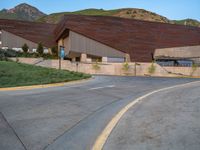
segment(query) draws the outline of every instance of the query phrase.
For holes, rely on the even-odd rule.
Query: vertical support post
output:
[[[137,74],[137,62],[135,62],[134,69],[134,76],[138,75]]]
[[[87,60],[87,54],[82,53],[81,56],[81,62],[86,62]]]
[[[76,72],[78,72],[78,65],[79,65],[77,61],[76,63]]]

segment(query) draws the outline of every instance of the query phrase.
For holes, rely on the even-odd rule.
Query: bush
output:
[[[123,67],[121,68],[125,71],[128,71],[130,67],[128,63],[129,62],[125,62],[124,64],[123,62]]]
[[[42,44],[43,43],[39,43],[37,49],[38,54],[42,55],[44,51],[44,48]]]
[[[0,52],[0,61],[3,61],[7,59],[5,55],[1,50]]]
[[[53,46],[51,49],[52,55],[57,56],[58,56],[58,47],[57,46]]]
[[[0,58],[1,62],[3,60],[9,60],[6,58],[11,57],[16,57],[17,56],[17,52],[13,50],[9,50],[8,48],[8,50],[4,50],[0,49]]]
[[[100,66],[98,62],[98,59],[92,66],[93,69],[97,71],[98,70],[100,70]]]
[[[149,74],[154,74],[156,70],[156,65],[155,67],[154,63],[153,61],[151,65],[148,69]]]
[[[26,53],[27,53],[29,48],[27,44],[25,43],[22,47],[23,52]]]
[[[43,57],[45,59],[56,59],[59,57],[49,54],[44,54],[40,55],[39,53],[33,53],[17,52],[18,51],[7,49],[9,50],[4,50],[0,49],[0,60],[7,60],[8,57],[21,57],[30,58],[34,58]]]
[[[197,64],[193,63],[192,66],[192,71],[190,75],[193,76],[194,72],[197,70],[198,66]]]

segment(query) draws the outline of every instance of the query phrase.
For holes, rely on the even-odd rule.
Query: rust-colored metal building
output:
[[[7,32],[15,35],[21,38],[28,40],[33,45],[39,42],[43,42],[45,46],[50,47],[56,44],[59,46],[64,46],[66,57],[75,61],[91,61],[100,60],[108,62],[122,62],[126,61],[141,62],[151,62],[153,59],[154,53],[156,49],[179,47],[192,46],[200,45],[200,28],[196,27],[187,26],[153,22],[122,18],[105,16],[95,16],[73,15],[65,15],[61,21],[56,25],[28,22],[0,20],[0,28],[3,34]],[[2,45],[5,46],[4,43],[9,42],[11,38],[5,38],[2,35]],[[18,43],[22,44],[24,41]]]
[[[41,42],[44,46],[46,48],[51,48],[52,46],[56,46],[56,43],[54,39],[54,35],[53,32],[56,25],[44,23],[39,23],[26,21],[10,20],[4,19],[0,19],[0,48],[20,50],[22,46],[22,45],[26,43],[29,47],[29,50],[32,51],[36,49],[39,42],[40,43]]]
[[[55,38],[59,45],[65,46],[65,50],[69,57],[77,57],[81,54],[86,54],[90,56],[88,57],[97,56],[101,57],[105,60],[118,60],[114,58],[125,58],[126,60],[130,60],[134,62],[150,62],[153,60],[153,56],[155,49],[164,48],[178,47],[200,45],[200,28],[196,27],[187,26],[153,22],[128,19],[114,17],[96,16],[67,15],[63,19],[57,26],[55,30]],[[82,55],[83,59],[85,59],[86,55]]]

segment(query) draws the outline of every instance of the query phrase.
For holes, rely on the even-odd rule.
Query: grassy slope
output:
[[[144,20],[160,22],[169,23],[181,24],[184,25],[184,20],[170,20],[165,17],[159,15],[142,9],[129,8],[126,8],[122,9],[109,10],[97,9],[87,9],[73,12],[69,12],[55,13],[48,15],[39,19],[38,21],[41,22],[54,23],[58,23],[62,16],[66,14],[74,14],[91,15],[99,15],[108,16],[112,16],[137,19]],[[189,21],[191,22],[187,24],[189,25],[196,26],[200,26],[200,22],[196,21]]]
[[[98,15],[107,16],[111,16],[120,11],[121,10],[115,9],[117,10],[111,10],[95,9],[84,9],[86,10],[82,10],[73,12],[68,12],[54,13],[47,16],[42,17],[39,19],[37,20],[40,22],[56,23],[58,23],[61,18],[66,14],[72,14],[87,15]]]
[[[88,78],[91,76],[85,74],[67,71],[52,69],[46,68],[30,65],[12,62],[0,61],[0,87],[4,87],[21,86],[30,85],[45,84],[50,83],[65,82],[69,81],[83,79]]]
[[[182,20],[175,20],[173,21],[177,24],[186,25],[184,24],[192,26],[196,26],[200,27],[200,22],[196,21],[198,20],[190,19],[186,19]]]

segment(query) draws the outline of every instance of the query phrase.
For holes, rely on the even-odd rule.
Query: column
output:
[[[82,53],[81,56],[81,62],[86,62],[87,60],[87,54]]]

